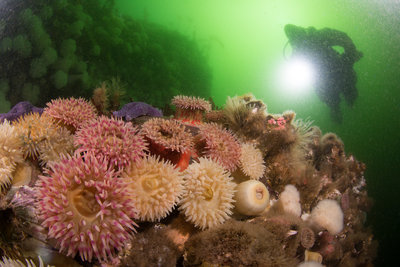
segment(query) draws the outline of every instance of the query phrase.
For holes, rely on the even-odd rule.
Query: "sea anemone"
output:
[[[299,217],[301,216],[301,211],[300,196],[299,192],[294,185],[286,185],[284,191],[280,194],[279,199],[282,205],[285,212],[288,212],[293,214]]]
[[[42,143],[54,137],[57,133],[59,127],[51,117],[45,114],[40,115],[39,113],[31,113],[20,117],[12,124],[15,126],[17,134],[22,141],[22,147],[23,153],[25,158],[29,157],[35,159],[39,156],[39,148]]]
[[[264,184],[258,181],[253,180],[249,180],[239,184],[236,189],[235,196],[234,195],[235,203],[235,208],[240,214],[252,216],[257,215],[263,212],[267,207],[269,203],[269,194],[268,190]]]
[[[302,262],[298,265],[296,266],[299,267],[326,267],[320,263],[316,261],[305,261],[303,262]]]
[[[197,227],[203,229],[213,227],[222,223],[229,218],[232,213],[234,198],[233,200],[236,184],[232,182],[232,179],[222,166],[208,158],[198,158],[199,162],[192,163],[184,172],[184,190],[179,209],[186,215],[186,220],[191,222]]]
[[[48,237],[57,240],[56,247],[63,253],[73,257],[78,253],[83,260],[91,261],[93,256],[102,261],[115,257],[115,250],[121,249],[134,232],[136,224],[131,220],[135,215],[135,209],[132,202],[128,199],[129,189],[123,179],[117,179],[114,171],[109,168],[107,160],[96,157],[89,152],[84,159],[77,153],[73,156],[67,156],[59,162],[51,162],[44,172],[47,176],[40,176],[35,186],[37,201],[36,205],[43,227],[48,228]]]
[[[193,140],[192,136],[181,122],[174,120],[170,120],[159,118],[154,118],[149,120],[142,125],[141,131],[150,144],[149,149],[151,154],[159,155],[163,159],[169,160],[174,164],[180,167],[181,170],[186,169],[189,164],[190,156],[193,150]]]
[[[47,107],[44,109],[44,113],[52,117],[59,123],[63,126],[67,127],[71,132],[75,132],[82,124],[96,117],[96,109],[94,105],[88,101],[82,98],[77,98],[72,97],[64,99],[62,98],[54,99],[47,103]]]
[[[200,130],[198,136],[196,137],[198,141],[196,145],[200,156],[208,157],[222,165],[225,169],[231,172],[235,170],[239,162],[240,157],[241,153],[241,147],[235,136],[229,131],[223,128],[219,125],[215,123],[206,123],[199,126]]]
[[[244,124],[246,120],[249,116],[251,114],[251,110],[246,106],[246,102],[242,99],[236,96],[237,97],[228,97],[226,101],[226,103],[223,110],[225,116],[230,127],[235,130],[235,131],[240,129]]]
[[[156,221],[167,216],[178,202],[183,190],[183,177],[179,171],[174,165],[170,163],[153,156],[148,156],[142,160],[130,165],[130,167],[125,169],[121,176],[128,181],[127,182],[132,190],[132,193],[129,198],[137,209],[137,217],[144,221]]]
[[[300,235],[300,242],[301,244],[304,248],[309,249],[314,245],[315,241],[315,234],[313,230],[311,228],[307,227],[302,227],[304,228],[301,228],[299,233]]]
[[[178,95],[173,98],[171,102],[176,108],[175,118],[184,122],[195,125],[201,124],[203,117],[204,112],[207,112],[211,110],[211,106],[210,102],[202,98],[197,97],[189,96]]]
[[[223,110],[226,120],[227,125],[240,136],[245,139],[258,139],[264,134],[265,128],[267,121],[265,120],[267,115],[266,106],[262,101],[258,100],[251,94],[247,94],[242,96],[228,97],[225,105]]]
[[[12,181],[13,176],[13,172],[15,168],[12,161],[7,157],[4,157],[0,158],[0,193],[4,191],[5,189],[9,187]]]
[[[257,180],[261,178],[264,173],[266,167],[263,158],[262,152],[251,143],[245,143],[241,145],[241,153],[239,163],[239,168],[232,174],[235,178],[247,180],[248,179],[252,179]]]
[[[322,228],[328,230],[329,234],[335,235],[341,232],[343,228],[343,223],[344,217],[343,212],[340,207],[337,201],[329,199],[324,199],[319,202],[312,210],[310,218],[311,222]]]
[[[107,114],[108,111],[107,110],[109,105],[109,101],[107,93],[107,86],[105,82],[102,82],[99,87],[93,90],[93,94],[91,100],[92,104],[94,105],[96,109],[99,114]]]
[[[29,161],[23,161],[25,162],[18,163],[12,173],[12,186],[15,187],[19,187],[30,184],[32,180],[32,178],[36,178],[40,171],[38,167],[36,165]]]
[[[22,145],[22,141],[18,134],[17,129],[13,126],[5,119],[4,122],[0,123],[0,157],[5,166],[5,163],[10,164],[14,166],[19,162],[23,162],[23,154],[21,149]],[[6,159],[8,159],[6,163]]]
[[[306,249],[304,253],[305,255],[305,262],[311,262],[322,263],[323,258],[321,254],[320,253],[307,250]],[[309,265],[312,266],[316,266],[314,265]],[[318,264],[317,266],[319,266]]]
[[[129,122],[125,122],[119,119],[111,118],[105,116],[101,116],[88,122],[76,132],[74,143],[77,147],[77,152],[91,152],[98,157],[105,157],[109,162],[110,166],[122,169],[132,163],[144,156],[147,146],[142,135],[138,133],[138,129]]]
[[[325,165],[335,165],[333,166],[343,165],[343,163],[345,155],[344,149],[344,145],[342,141],[336,134],[332,133],[327,133],[322,136],[321,140],[319,160],[317,167],[323,168],[322,167],[321,165],[327,164]]]
[[[74,142],[74,137],[69,130],[64,127],[60,127],[55,134],[51,136],[43,142],[39,144],[39,159],[41,164],[44,165],[51,161],[59,161],[62,156],[71,155],[73,154],[75,149]]]
[[[33,260],[25,258],[26,264],[26,265],[22,262],[20,260],[16,260],[8,258],[3,256],[2,261],[0,261],[0,267],[35,267],[37,266]],[[45,266],[40,256],[38,257],[39,265],[38,267],[43,267]],[[49,265],[45,265],[48,267],[49,267]]]

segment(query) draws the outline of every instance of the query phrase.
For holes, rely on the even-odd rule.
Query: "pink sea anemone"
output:
[[[118,179],[113,170],[108,167],[107,160],[100,160],[92,154],[87,154],[84,160],[77,152],[73,157],[67,156],[59,162],[51,162],[45,172],[45,176],[40,176],[35,187],[37,200],[36,207],[40,217],[42,226],[48,229],[48,237],[57,240],[56,247],[63,253],[73,257],[78,253],[83,260],[91,262],[93,255],[100,261],[106,261],[115,257],[115,251],[121,249],[132,236],[136,225],[131,219],[135,216],[135,210],[132,202],[128,200],[129,190],[123,179]]]
[[[227,130],[222,128],[219,124],[213,123],[206,123],[199,126],[200,130],[198,136],[196,137],[198,141],[197,144],[197,148],[200,156],[208,157],[222,165],[225,169],[231,172],[235,170],[238,165],[241,153],[241,147],[235,136],[231,132]]]
[[[154,118],[149,120],[142,125],[141,131],[150,144],[149,147],[150,153],[157,155],[166,160],[168,160],[179,167],[183,171],[189,164],[190,157],[194,147],[193,138],[190,132],[187,131],[185,125],[178,121],[159,118]]]
[[[59,98],[47,103],[47,107],[44,109],[44,113],[52,117],[59,123],[63,126],[67,127],[71,132],[75,132],[82,124],[96,117],[96,109],[93,104],[86,100],[82,98],[77,98],[71,97],[66,99]]]
[[[281,130],[285,129],[286,121],[284,117],[282,116],[281,116],[277,118],[271,118],[267,121],[269,125],[270,126],[275,130]]]
[[[201,124],[203,117],[204,112],[207,112],[211,110],[211,106],[210,102],[202,98],[197,97],[189,96],[178,95],[173,98],[171,102],[176,108],[175,118],[184,122],[195,125]]]
[[[122,169],[131,163],[136,161],[142,157],[147,149],[147,145],[142,135],[138,133],[138,129],[129,122],[125,122],[119,119],[111,118],[105,116],[101,116],[88,122],[76,132],[74,143],[77,147],[77,152],[90,152],[99,157],[105,157],[109,162],[110,166]]]

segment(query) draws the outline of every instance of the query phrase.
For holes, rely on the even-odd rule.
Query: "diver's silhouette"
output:
[[[319,98],[328,105],[331,111],[331,116],[334,121],[341,122],[342,116],[339,105],[341,100],[339,95],[343,94],[344,98],[348,105],[352,106],[358,95],[356,85],[357,78],[356,73],[353,68],[354,63],[358,61],[363,55],[359,50],[358,52],[350,37],[345,33],[334,29],[326,28],[317,31],[314,27],[304,28],[290,24],[286,24],[284,28],[285,33],[288,38],[293,51],[292,55],[300,55],[309,58],[316,67],[316,92]],[[345,51],[341,54],[333,48],[340,47]]]

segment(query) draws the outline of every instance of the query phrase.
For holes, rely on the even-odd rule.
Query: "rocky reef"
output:
[[[6,118],[0,125],[0,213],[1,217],[0,254],[16,260],[42,260],[46,264],[61,266],[309,266],[373,266],[377,244],[366,222],[366,215],[371,205],[364,177],[365,165],[346,153],[344,143],[333,133],[323,134],[312,122],[298,119],[293,111],[286,111],[281,114],[270,114],[263,102],[249,95],[229,97],[222,108],[204,109],[203,104],[212,105],[200,97],[175,96],[171,102],[175,106],[177,98],[181,100],[175,116],[153,117],[151,113],[119,118],[112,117],[112,106],[82,98],[61,98],[48,102],[42,113],[23,113],[11,123]],[[155,111],[147,104],[145,109]]]

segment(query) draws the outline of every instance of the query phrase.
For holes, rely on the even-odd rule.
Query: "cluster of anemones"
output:
[[[139,132],[138,128],[134,126],[129,122],[125,122],[119,119],[111,118],[104,116],[100,116],[99,118],[93,119],[80,128],[76,133],[74,142],[77,147],[77,152],[90,152],[99,157],[103,157],[109,162],[110,166],[114,167],[118,169],[122,169],[132,163],[143,157],[147,149],[147,145],[143,137]]]
[[[285,129],[286,121],[284,117],[282,116],[281,116],[277,118],[273,118],[273,117],[268,119],[267,122],[272,128],[272,129],[277,130],[281,130]]]
[[[57,246],[61,252],[73,257],[78,253],[83,260],[91,261],[94,255],[99,261],[106,261],[115,257],[115,250],[120,250],[131,237],[135,224],[132,219],[135,215],[134,205],[129,199],[129,188],[123,179],[118,179],[114,171],[110,168],[106,159],[101,159],[89,152],[84,158],[77,152],[74,156],[68,156],[57,162],[51,162],[37,182],[35,187],[37,200],[36,207],[42,222],[42,226],[48,229],[48,237],[57,240]]]
[[[148,156],[142,160],[129,166],[121,175],[128,183],[132,193],[129,198],[135,206],[137,210],[137,217],[142,220],[147,221],[157,221],[167,216],[178,202],[183,190],[183,177],[177,168],[169,162],[162,160],[154,156]]]
[[[204,113],[211,110],[211,106],[210,102],[202,98],[197,97],[189,96],[178,95],[173,98],[171,102],[176,108],[175,118],[184,122],[189,123],[195,125],[201,124],[203,117]]]
[[[187,131],[185,126],[181,122],[174,120],[169,120],[161,118],[154,118],[149,120],[142,125],[141,131],[149,143],[149,149],[151,154],[158,155],[162,158],[170,161],[182,170],[186,169],[189,164],[190,157],[193,150],[193,139],[191,133]]]
[[[179,209],[184,213],[187,220],[191,222],[196,226],[202,229],[213,227],[226,221],[232,213],[234,198],[233,200],[236,185],[233,181],[228,172],[218,163],[208,158],[199,158],[197,162],[191,163],[184,173],[184,189]]]
[[[44,110],[44,114],[48,115],[55,119],[59,124],[68,128],[71,132],[75,132],[82,124],[90,120],[95,118],[97,116],[96,109],[93,104],[86,100],[82,98],[77,98],[71,97],[66,99],[60,98],[53,100],[47,104],[47,106]]]
[[[241,153],[241,147],[235,136],[229,131],[225,129],[223,129],[221,125],[214,123],[206,123],[199,126],[200,131],[196,138],[197,142],[196,147],[200,156],[208,157],[222,165],[225,169],[231,172],[235,170],[239,162],[240,157]]]

